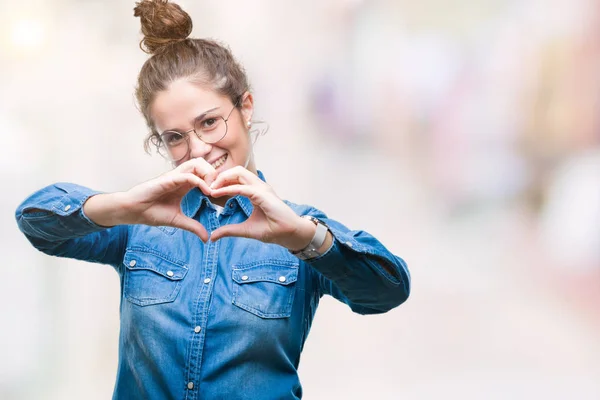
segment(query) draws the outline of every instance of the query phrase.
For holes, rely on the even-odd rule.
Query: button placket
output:
[[[207,322],[209,311],[210,298],[214,289],[213,280],[216,276],[216,272],[218,259],[218,243],[209,242],[205,247],[205,252],[208,254],[203,263],[205,279],[200,276],[199,295],[197,305],[193,317],[197,325],[192,325],[193,334],[191,339],[192,341],[192,350],[188,359],[187,386],[188,390],[198,392],[195,382],[198,378],[199,370],[204,358],[204,341],[205,336],[203,331],[207,326]],[[215,213],[207,213],[207,221],[201,220],[209,232],[213,231],[220,226],[219,221]],[[225,215],[226,208],[221,215]]]

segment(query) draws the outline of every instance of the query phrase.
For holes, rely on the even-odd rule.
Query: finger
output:
[[[185,172],[189,172],[196,171],[205,174],[209,172],[214,169],[207,161],[202,158],[193,158],[186,161],[175,168],[174,171]]]
[[[213,172],[211,172],[205,175],[204,178],[205,182],[207,183],[207,187],[213,183],[216,178],[218,174],[215,169],[215,171]]]
[[[241,195],[250,198],[256,199],[261,196],[258,189],[252,186],[236,184],[237,185],[232,185],[223,187],[218,189],[211,189],[211,196],[216,198],[224,196],[232,196]]]
[[[200,237],[201,240],[205,243],[207,242],[209,237],[208,233],[203,225],[199,222],[193,219],[183,215],[182,215],[173,220],[172,226],[186,230],[195,234]]]
[[[232,185],[241,185],[245,184],[245,183],[241,181],[239,176],[235,175],[236,176],[224,176],[220,175],[210,184],[210,188],[213,190],[218,189],[222,187],[226,187]]]
[[[199,184],[198,186],[203,193],[207,196],[210,196],[212,191],[211,190],[207,182],[201,179]]]
[[[178,173],[180,174],[169,175],[164,177],[163,183],[168,185],[167,191],[172,191],[178,189],[184,185],[189,185],[193,187],[202,185],[202,179],[195,175],[191,173]]]
[[[172,190],[177,189],[186,184],[192,187],[199,187],[202,191],[204,193],[208,196],[211,191],[207,183],[196,175],[192,173],[178,173],[180,174],[173,175],[166,177],[168,183],[169,183],[173,186]]]
[[[215,189],[224,186],[235,184],[251,185],[264,184],[264,182],[257,176],[251,172],[244,168],[240,166],[236,166],[219,174],[215,180],[210,186],[211,188]]]
[[[219,228],[212,232],[210,236],[210,240],[214,242],[224,237],[237,237],[252,238],[251,233],[247,224],[248,223],[243,223],[239,224],[232,224],[223,226]]]
[[[192,173],[198,176],[204,180],[209,184],[215,179],[216,175],[216,171],[207,161],[202,158],[194,158],[183,163],[177,167],[174,171],[179,172],[185,172]]]

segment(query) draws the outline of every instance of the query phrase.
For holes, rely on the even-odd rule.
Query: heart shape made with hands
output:
[[[314,233],[315,227],[313,223],[297,215],[275,192],[272,187],[262,180],[256,174],[241,166],[236,166],[226,170],[218,172],[204,159],[193,159],[186,162],[177,167],[175,171],[182,174],[192,174],[198,176],[197,185],[205,195],[215,199],[226,196],[233,197],[240,195],[248,198],[253,206],[253,213],[243,223],[225,225],[218,228],[210,234],[210,241],[216,241],[224,237],[238,237],[251,238],[267,243],[274,243],[292,249],[300,249],[305,247],[310,241]]]

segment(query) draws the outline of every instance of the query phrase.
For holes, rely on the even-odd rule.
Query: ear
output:
[[[243,122],[245,126],[252,119],[254,108],[253,95],[249,92],[245,92],[242,97],[241,104],[241,112],[244,120]]]

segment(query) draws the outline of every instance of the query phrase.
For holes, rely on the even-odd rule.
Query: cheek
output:
[[[236,129],[235,133],[229,137],[229,136],[225,139],[229,139],[223,145],[233,158],[236,163],[245,162],[245,159],[249,150],[249,140],[248,135],[246,131],[241,129]]]

